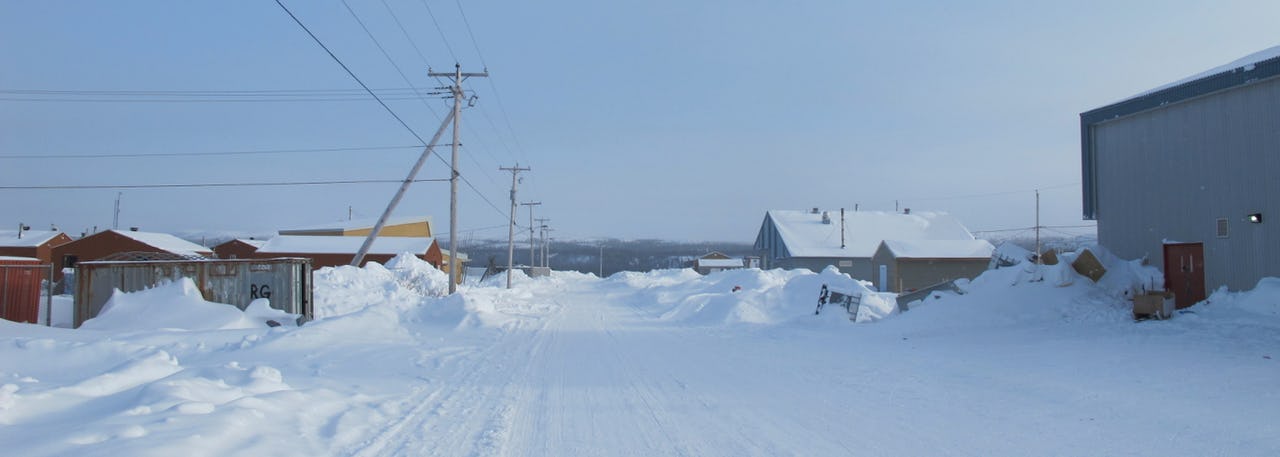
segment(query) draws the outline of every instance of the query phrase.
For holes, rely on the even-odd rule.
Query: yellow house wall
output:
[[[396,225],[387,225],[380,231],[379,236],[398,237],[432,237],[431,228],[427,221]],[[360,229],[350,230],[340,234],[346,236],[366,236],[372,231],[372,227]]]

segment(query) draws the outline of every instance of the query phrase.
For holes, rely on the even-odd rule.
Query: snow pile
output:
[[[411,254],[405,253],[393,258],[384,266],[375,262],[369,262],[363,267],[345,266],[321,268],[314,273],[314,314],[317,319],[348,314],[375,304],[403,310],[415,307],[423,303],[423,299],[444,296],[448,289],[448,276],[421,259]]]
[[[136,331],[147,331],[159,329],[191,330],[240,329],[266,327],[266,320],[275,320],[280,323],[293,322],[295,317],[281,311],[271,309],[266,300],[257,300],[244,312],[233,306],[204,300],[199,289],[190,278],[183,278],[150,289],[126,294],[117,289],[97,316],[84,322],[81,328],[93,330]]]
[[[881,294],[870,290],[869,283],[855,280],[832,266],[818,274],[805,270],[782,270],[736,269],[703,276],[689,269],[663,270],[646,273],[625,272],[614,275],[606,282],[613,288],[639,291],[632,300],[635,307],[647,309],[655,318],[667,322],[698,326],[743,324],[776,325],[794,321],[826,321],[847,322],[853,320],[840,304],[827,304],[819,316],[814,316],[822,286],[827,285],[830,290],[862,297],[862,305],[854,317],[859,323],[881,319],[897,312],[894,294]]]

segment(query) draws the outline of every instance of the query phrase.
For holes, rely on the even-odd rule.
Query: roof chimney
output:
[[[904,214],[905,214],[909,215],[911,210],[909,209],[911,208],[904,208]]]
[[[819,208],[817,207],[813,207],[811,210],[811,214],[818,214],[819,212]]]
[[[825,224],[829,224],[831,223],[831,219],[829,214],[827,211],[823,211],[822,214],[822,223]]]

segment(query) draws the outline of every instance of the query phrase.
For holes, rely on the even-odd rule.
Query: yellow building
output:
[[[378,219],[360,219],[343,221],[289,229],[278,230],[279,235],[311,236],[368,236]],[[433,237],[430,217],[424,216],[410,216],[406,217],[393,217],[386,222],[380,232],[378,237],[417,237],[428,238]]]

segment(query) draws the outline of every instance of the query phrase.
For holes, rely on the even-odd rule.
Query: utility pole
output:
[[[545,252],[546,248],[546,231],[548,226],[545,223],[551,219],[547,218],[537,218],[538,226],[541,238],[541,248],[539,252],[542,265],[540,266],[546,267],[546,256]]]
[[[115,201],[113,221],[113,230],[119,228],[118,219],[119,219],[120,205],[122,194],[122,192],[118,192],[117,197]]]
[[[548,233],[555,230],[546,225],[542,225],[542,267],[549,267],[549,262],[550,242],[553,238],[547,237]]]
[[[1036,201],[1036,225],[1035,229],[1036,247],[1036,251],[1037,265],[1042,264],[1041,254],[1040,233],[1040,197],[1039,190],[1035,189]]]
[[[599,247],[600,251],[599,252],[599,277],[603,279],[603,250],[604,246],[602,243]]]
[[[510,171],[512,174],[512,185],[510,193],[510,200],[511,206],[509,220],[509,246],[507,272],[507,288],[510,289],[512,276],[514,248],[514,238],[515,214],[517,205],[516,194],[516,190],[518,182],[517,176],[520,171],[530,171],[530,167],[519,167],[518,162],[515,167],[500,167],[499,171]]]
[[[530,239],[529,237],[530,249],[529,267],[532,267],[536,265],[535,250],[535,244],[533,219],[533,207],[536,206],[541,205],[541,202],[525,202],[520,204],[529,207],[529,216],[530,220],[529,224]]]
[[[449,294],[456,293],[456,284],[460,268],[457,249],[458,228],[457,213],[458,161],[458,149],[460,142],[459,136],[461,107],[464,94],[461,85],[464,79],[471,77],[488,77],[487,69],[479,73],[463,73],[459,64],[455,64],[455,73],[440,73],[428,71],[428,77],[452,77],[455,83],[449,87],[453,95],[454,103],[452,112],[453,130],[450,185],[450,254],[449,263],[450,275]]]

